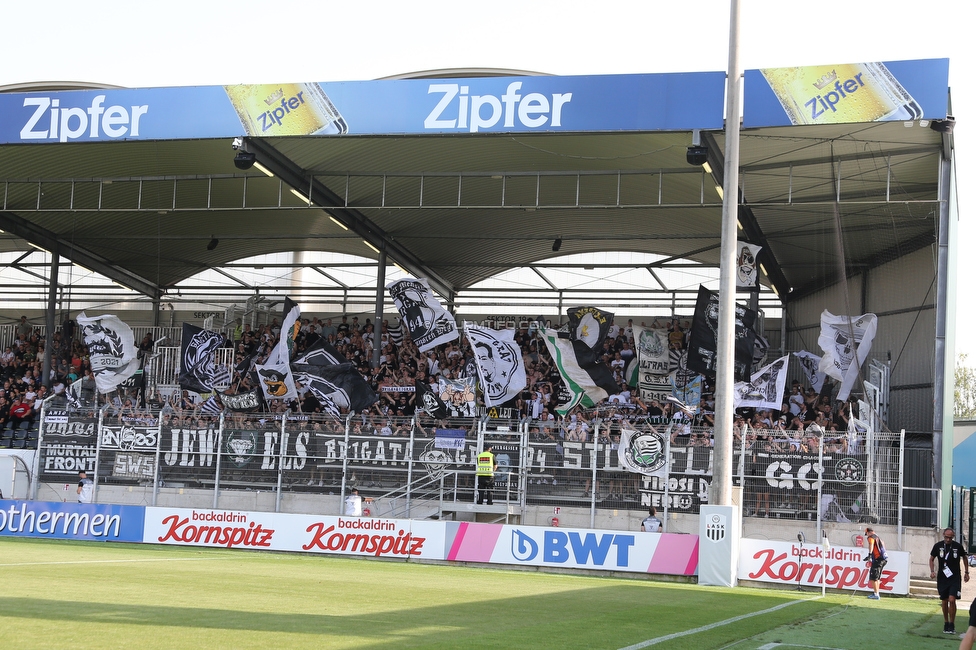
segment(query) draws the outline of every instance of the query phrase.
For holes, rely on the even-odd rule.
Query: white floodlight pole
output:
[[[710,502],[716,505],[732,505],[732,462],[733,389],[735,341],[734,311],[735,305],[735,263],[737,239],[738,185],[741,73],[738,53],[739,31],[739,0],[731,0],[729,58],[727,85],[727,107],[725,125],[724,191],[721,232],[720,287],[715,395],[714,456],[713,477]]]

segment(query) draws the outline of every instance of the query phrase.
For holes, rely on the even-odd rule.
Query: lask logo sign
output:
[[[706,524],[706,535],[709,540],[714,543],[718,543],[725,539],[727,528],[727,520],[726,516],[718,514],[712,514]]]
[[[610,562],[612,567],[629,567],[629,550],[636,543],[633,535],[606,533],[601,534],[544,530],[543,535],[541,562],[545,564],[552,564],[572,566],[605,566]],[[521,562],[533,562],[539,555],[540,546],[530,533],[513,527],[511,546],[513,558]]]

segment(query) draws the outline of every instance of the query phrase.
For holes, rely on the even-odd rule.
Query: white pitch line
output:
[[[776,648],[803,648],[817,650],[843,650],[845,649],[838,648],[818,646],[792,644],[788,643],[777,643],[773,642],[761,646],[756,650],[773,650]]]
[[[796,600],[785,603],[763,610],[741,615],[689,630],[647,640],[621,649],[622,650],[636,650],[661,643],[667,641],[720,627],[752,617],[769,613],[788,607],[792,605],[818,599],[821,597],[817,596],[817,598]]]
[[[134,559],[96,560],[62,561],[40,562],[0,563],[0,567],[26,566],[49,565],[97,564],[98,563],[122,563],[145,562],[163,562],[178,561],[176,562],[211,560],[215,558],[208,557],[206,558],[156,558]]]

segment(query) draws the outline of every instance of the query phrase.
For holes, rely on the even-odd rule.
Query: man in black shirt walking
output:
[[[944,634],[955,634],[954,622],[956,613],[956,602],[961,596],[962,580],[969,581],[969,568],[967,554],[963,546],[954,539],[954,532],[952,528],[945,528],[942,541],[934,545],[930,554],[929,565],[932,578],[937,578],[937,583],[944,619]]]

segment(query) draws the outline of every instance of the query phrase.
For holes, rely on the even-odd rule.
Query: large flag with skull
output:
[[[759,270],[757,260],[758,253],[763,247],[738,240],[737,245],[736,272],[736,288],[740,290],[747,290],[754,291],[759,289]]]
[[[821,315],[821,331],[818,342],[824,353],[820,363],[819,371],[839,381],[840,385],[836,399],[840,401],[846,401],[859,376],[859,369],[869,354],[877,328],[877,316],[870,313],[855,317],[834,315],[825,309]]]
[[[465,333],[471,345],[485,405],[489,407],[500,405],[516,397],[527,384],[525,369],[521,351],[514,339],[514,330],[496,330],[471,323],[465,323]]]
[[[119,384],[133,375],[139,369],[140,363],[137,357],[137,350],[131,328],[115,315],[106,315],[90,317],[83,312],[76,319],[89,352],[90,362],[98,391],[105,394],[116,389]]]
[[[390,283],[386,286],[401,316],[401,327],[406,327],[420,352],[424,352],[444,343],[458,339],[459,335],[454,318],[448,311],[444,309],[434,296],[426,279],[405,278]]]
[[[286,298],[280,336],[278,342],[272,350],[264,364],[255,364],[255,370],[258,376],[262,390],[266,399],[298,399],[298,394],[290,367],[290,352],[299,321],[300,307],[290,299]]]

